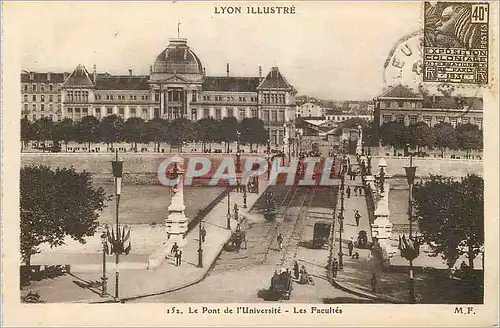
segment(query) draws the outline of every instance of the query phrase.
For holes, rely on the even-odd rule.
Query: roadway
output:
[[[269,221],[262,219],[249,225],[247,229],[247,247],[237,252],[222,252],[205,279],[196,285],[177,291],[155,296],[134,300],[133,302],[175,303],[204,302],[209,303],[228,302],[255,303],[266,302],[263,297],[270,284],[271,278],[275,270],[283,267],[292,269],[294,261],[298,261],[300,266],[304,265],[313,277],[315,285],[301,285],[296,282],[290,300],[279,301],[286,303],[366,303],[366,300],[336,289],[327,281],[326,266],[329,253],[328,246],[321,249],[312,249],[308,247],[312,238],[313,225],[316,220],[331,220],[337,201],[337,186],[330,188],[275,186],[273,191],[280,205],[280,209],[275,220]],[[279,250],[277,239],[279,232],[283,237],[283,249]],[[253,212],[258,212],[262,205],[258,201]]]

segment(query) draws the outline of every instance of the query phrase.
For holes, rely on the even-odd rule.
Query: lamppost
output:
[[[372,174],[371,171],[372,167],[371,162],[372,158],[370,153],[369,151],[367,158],[367,175],[371,175]]]
[[[102,271],[103,269],[101,280],[102,278],[102,291],[101,296],[103,297],[107,295],[107,279],[108,279],[106,275],[106,254],[108,254],[109,250],[107,241],[108,239],[106,231],[102,231],[104,232],[101,235],[101,240],[103,248],[103,258]],[[106,225],[106,229],[107,231],[107,227]]]
[[[247,208],[247,202],[246,183],[241,180],[241,157],[240,142],[240,138],[241,132],[237,130],[237,152],[236,157],[237,161],[236,166],[236,173],[237,177],[238,189],[243,188],[243,208]],[[241,185],[242,181],[244,184],[242,187]]]
[[[228,198],[227,213],[226,218],[227,216],[227,229],[230,230],[231,230],[231,217],[230,200],[230,194],[231,190],[229,190],[228,194]]]
[[[378,165],[380,169],[379,177],[380,189],[380,194],[383,194],[384,192],[385,177],[386,173],[385,172],[385,168],[387,167],[387,163],[384,158],[381,158]]]
[[[401,254],[403,257],[409,261],[410,268],[409,291],[409,303],[415,303],[415,289],[413,273],[413,261],[419,254],[419,245],[417,240],[413,240],[412,231],[413,220],[412,207],[412,198],[414,182],[417,167],[413,166],[412,159],[413,155],[410,155],[410,167],[404,167],[405,169],[409,190],[408,199],[408,206],[409,228],[409,243],[402,242],[400,246]]]
[[[343,261],[342,240],[343,227],[344,215],[344,204],[345,182],[345,171],[344,168],[341,172],[341,205],[339,217],[340,242],[339,243],[339,270],[343,270]]]
[[[121,193],[121,185],[123,173],[123,161],[119,161],[118,156],[118,150],[116,150],[115,156],[115,160],[111,161],[113,174],[115,182],[115,201],[116,209],[115,207],[116,219],[116,232],[112,229],[111,235],[107,230],[108,241],[111,245],[111,253],[115,254],[116,271],[115,272],[115,299],[118,300],[119,296],[119,256],[122,254],[128,254],[132,248],[129,240],[129,245],[125,248],[125,243],[130,237],[130,230],[125,227],[120,231],[119,220],[119,204]]]
[[[268,137],[267,142],[267,162],[268,164],[267,177],[268,181],[270,179],[271,167],[271,155],[270,144],[270,140]]]
[[[199,235],[198,254],[198,267],[202,268],[203,266],[203,250],[202,246],[203,240],[203,236],[202,232],[203,230],[202,226],[202,222],[200,219],[199,226]]]

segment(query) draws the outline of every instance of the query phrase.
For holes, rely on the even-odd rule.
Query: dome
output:
[[[165,50],[158,56],[154,64],[153,72],[156,73],[185,74],[203,74],[203,67],[200,60],[192,50],[188,47],[186,39],[171,39],[169,44]]]

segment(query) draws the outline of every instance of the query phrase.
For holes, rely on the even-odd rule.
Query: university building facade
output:
[[[431,127],[441,122],[450,124],[454,127],[460,124],[465,124],[470,123],[476,125],[481,130],[483,126],[483,99],[478,97],[449,97],[443,96],[427,95],[416,93],[401,85],[398,85],[393,87],[374,99],[374,123],[376,128],[386,123],[395,121],[407,125],[407,126],[422,121]]]
[[[92,115],[99,119],[114,114],[126,120],[132,117],[139,117],[145,120],[156,118],[162,118],[170,121],[182,117],[195,121],[203,118],[212,117],[219,120],[228,117],[234,117],[239,120],[252,117],[262,119],[268,130],[271,145],[285,145],[289,138],[295,138],[295,98],[297,91],[290,85],[277,67],[272,67],[266,76],[262,76],[262,70],[259,66],[259,76],[245,77],[231,77],[229,64],[227,64],[227,76],[207,76],[201,61],[188,45],[186,38],[171,39],[169,44],[160,54],[150,69],[150,75],[134,75],[131,69],[127,75],[114,75],[98,73],[95,66],[91,72],[82,65],[78,65],[72,73],[40,73],[23,71],[21,74],[22,116],[32,121],[44,117],[57,121],[67,118],[77,121],[85,116]]]

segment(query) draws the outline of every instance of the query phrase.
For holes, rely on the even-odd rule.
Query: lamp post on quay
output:
[[[103,256],[102,261],[103,259],[102,270],[102,278],[101,276],[102,284],[102,291],[101,296],[103,297],[107,295],[107,279],[108,279],[106,275],[106,255],[108,254],[109,250],[107,241],[108,239],[106,231],[102,231],[104,232],[101,235],[101,240],[103,248]],[[106,229],[107,231],[107,227],[106,225]]]
[[[371,153],[369,150],[367,157],[367,175],[371,175],[372,174],[371,169],[372,169],[372,165],[371,160],[372,160]]]
[[[268,181],[270,179],[271,167],[271,153],[270,144],[270,140],[268,137],[267,142],[267,162],[268,164],[267,177]]]
[[[229,230],[231,230],[231,216],[230,199],[230,194],[231,190],[229,190],[228,195],[227,202],[228,200],[227,207],[227,212],[226,216],[227,220],[227,227],[225,227]]]
[[[236,173],[237,177],[238,189],[243,188],[243,208],[247,208],[247,201],[246,184],[241,178],[241,159],[240,140],[241,132],[237,130],[237,144],[236,165]],[[241,184],[243,181],[243,187]]]
[[[203,240],[203,232],[202,234],[203,229],[202,225],[202,221],[200,219],[199,226],[199,235],[198,254],[198,267],[202,268],[203,266],[203,250],[202,246]]]
[[[418,257],[419,253],[419,244],[417,240],[413,240],[412,231],[413,220],[412,207],[412,198],[414,182],[417,167],[413,166],[412,159],[413,155],[410,155],[410,166],[404,168],[406,173],[407,181],[409,189],[408,204],[409,230],[409,241],[406,241],[405,237],[400,238],[400,243],[399,247],[401,252],[401,256],[408,260],[410,265],[409,290],[409,303],[415,303],[415,289],[413,271],[413,260]]]
[[[344,210],[345,212],[344,205],[345,183],[345,170],[341,170],[341,204],[339,216],[339,229],[340,233],[339,252],[339,270],[343,270],[343,259],[342,240],[343,227],[344,215]]]
[[[118,156],[118,150],[115,151],[115,160],[111,161],[114,180],[115,180],[115,198],[116,230],[116,234],[112,227],[112,232],[107,231],[108,241],[111,246],[111,253],[115,254],[116,271],[115,272],[115,299],[119,300],[119,256],[122,254],[128,254],[132,248],[129,240],[129,245],[125,248],[125,243],[130,239],[130,230],[125,227],[120,230],[119,221],[119,204],[121,193],[121,185],[123,173],[123,161],[119,161]]]

